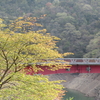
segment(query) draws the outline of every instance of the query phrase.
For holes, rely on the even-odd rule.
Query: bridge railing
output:
[[[86,64],[91,65],[100,65],[100,58],[58,58],[59,60],[69,62],[69,64],[74,65],[78,64],[82,65],[86,65],[84,64],[88,65]]]

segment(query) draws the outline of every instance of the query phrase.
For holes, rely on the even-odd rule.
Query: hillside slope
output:
[[[50,76],[50,80],[60,80],[58,79],[62,80],[66,80],[67,81],[61,84],[65,85],[63,86],[70,89],[74,89],[79,91],[83,93],[88,96],[96,97],[96,100],[100,100],[100,74],[92,74],[88,73],[86,74],[73,75],[71,74],[62,74],[48,75]]]

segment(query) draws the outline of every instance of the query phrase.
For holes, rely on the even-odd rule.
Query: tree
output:
[[[62,39],[59,44],[60,44],[60,48],[61,47],[63,52],[65,52],[67,50],[75,53],[74,58],[75,57],[80,57],[83,53],[82,49],[81,51],[82,47],[81,36],[82,36],[80,31],[77,31],[75,28],[75,26],[69,23],[66,23],[64,27],[64,29],[62,33],[60,35],[61,40]],[[78,53],[77,55],[76,53],[77,51]],[[80,43],[79,41],[80,39]],[[70,57],[72,57],[71,55]]]
[[[2,100],[2,98],[7,99],[18,100],[26,99],[27,100],[50,100],[56,98],[59,93],[62,93],[61,88],[62,90],[62,86],[54,83],[59,83],[59,81],[51,82],[46,78],[40,75],[36,75],[31,76],[29,75],[25,75],[24,70],[23,72],[24,67],[30,64],[34,70],[34,73],[41,69],[36,66],[38,62],[40,65],[42,62],[43,66],[44,64],[48,65],[49,69],[52,70],[56,70],[62,68],[66,68],[68,64],[60,65],[62,64],[57,61],[56,63],[55,61],[56,58],[60,58],[69,53],[61,54],[57,51],[56,43],[59,39],[58,37],[52,36],[48,33],[46,33],[46,30],[38,30],[37,32],[31,31],[24,33],[14,33],[16,32],[9,30],[11,29],[2,29],[4,30],[0,30],[0,61],[3,63],[0,63],[0,99]],[[50,59],[54,59],[54,60],[50,60],[49,63],[45,63],[45,62]],[[52,61],[54,65],[55,63],[55,67],[52,67]]]
[[[29,17],[31,14],[30,13],[28,14],[23,17],[19,17],[15,20],[10,21],[13,22],[8,25],[9,29],[17,33],[25,33],[31,31],[33,29],[34,29],[35,26],[40,27],[42,27],[42,25],[38,23],[36,23],[37,19],[39,20],[40,19],[45,18],[43,17],[47,15],[41,15],[41,17],[40,18],[34,17]]]
[[[89,45],[87,45],[87,49],[86,47],[87,52],[84,56],[84,57],[89,58],[100,58],[100,52],[99,54],[100,50],[100,32],[98,32],[93,39],[90,40]]]
[[[63,94],[63,90],[62,92],[61,89],[64,88],[60,85],[54,83],[60,83],[57,81],[49,81],[47,77],[37,75],[35,76],[26,75],[21,73],[17,73],[9,83],[1,89],[0,90],[0,100],[24,100],[22,99],[27,100],[52,100],[56,98],[57,98],[59,93],[62,94]]]

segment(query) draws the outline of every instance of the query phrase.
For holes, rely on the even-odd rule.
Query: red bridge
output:
[[[69,65],[72,65],[70,69],[69,68],[67,69],[61,69],[54,71],[49,70],[48,71],[47,66],[41,66],[41,68],[45,71],[38,71],[37,74],[41,74],[46,75],[51,74],[66,73],[100,73],[100,58],[59,58],[58,60],[62,61],[60,62],[65,61],[69,63]],[[31,69],[30,72],[26,73],[28,74],[32,74],[31,75],[34,73],[32,68],[28,67],[28,69]]]

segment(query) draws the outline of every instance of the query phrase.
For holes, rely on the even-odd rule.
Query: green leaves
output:
[[[32,31],[23,33],[16,33],[10,29],[9,28],[9,33],[7,29],[6,31],[1,30],[0,33],[0,62],[1,60],[0,67],[0,95],[2,95],[2,97],[0,97],[1,100],[4,99],[8,99],[15,100],[50,100],[54,99],[59,96],[57,95],[60,94],[58,93],[63,94],[62,89],[63,87],[60,85],[58,84],[62,81],[55,81],[53,82],[48,80],[48,78],[41,75],[35,75],[31,76],[29,75],[25,75],[24,68],[30,64],[31,64],[31,68],[32,68],[34,72],[33,74],[39,70],[43,70],[35,65],[38,63],[43,63],[43,67],[44,65],[44,63],[50,59],[61,58],[69,53],[61,54],[57,51],[57,48],[56,43],[59,39],[58,37],[52,36],[48,33],[46,33],[46,29],[40,30],[36,32]],[[61,66],[58,61],[52,60],[48,63],[45,63],[49,68],[51,70],[56,70],[60,69],[68,67],[67,66],[67,64]],[[52,64],[55,64],[55,67],[52,67]]]
[[[100,58],[100,52],[99,54],[100,50],[100,32],[98,32],[92,40],[91,38],[91,42],[90,40],[89,45],[88,44],[86,49],[88,53],[87,53],[83,56],[89,58],[89,57],[92,58]]]
[[[25,99],[26,100],[31,99],[29,100],[33,100],[34,97],[34,100],[51,100],[57,97],[58,95],[58,93],[60,93],[62,88],[63,88],[62,86],[57,84],[58,83],[61,81],[50,81],[47,79],[48,78],[41,75],[36,75],[32,76],[23,74],[22,73],[18,73],[12,78],[12,82],[11,82],[8,84],[6,84],[6,88],[8,86],[10,87],[0,90],[0,95],[4,94],[3,95],[3,97],[6,98],[8,97],[8,94],[10,98],[14,98],[11,100],[15,100],[15,98],[19,100]]]
[[[69,98],[65,100],[73,100],[75,98],[73,97],[69,97]]]

